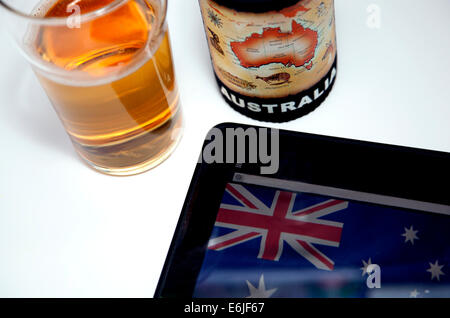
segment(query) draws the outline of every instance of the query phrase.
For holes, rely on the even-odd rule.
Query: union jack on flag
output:
[[[253,239],[261,238],[260,247],[258,257],[267,260],[278,261],[282,255],[284,243],[288,244],[299,254],[313,264],[317,268],[325,270],[333,270],[334,262],[313,245],[322,245],[339,247],[343,227],[343,223],[323,219],[323,217],[347,208],[349,202],[333,199],[324,201],[298,210],[293,209],[296,198],[296,193],[284,191],[276,191],[269,207],[242,185],[228,183],[225,190],[240,204],[221,204],[217,217],[215,225],[221,227],[235,230],[219,237],[211,238],[207,248],[218,251],[223,250]]]

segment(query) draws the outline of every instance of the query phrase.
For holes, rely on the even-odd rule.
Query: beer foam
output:
[[[57,0],[43,0],[39,2],[38,2],[36,6],[33,9],[31,13],[32,16],[41,18],[45,17],[45,14],[59,1]]]

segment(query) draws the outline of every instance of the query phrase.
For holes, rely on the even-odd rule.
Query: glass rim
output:
[[[25,13],[15,8],[4,2],[4,0],[0,0],[0,7],[20,18],[22,18],[34,23],[40,24],[57,25],[66,25],[68,17],[53,17],[37,16],[30,14]],[[123,5],[127,2],[134,0],[115,0],[107,5],[90,12],[86,13],[80,15],[81,23],[88,21],[92,19],[97,18],[109,13]],[[162,17],[160,26],[164,23],[167,13],[167,0],[160,0],[163,4],[162,9],[163,19]]]

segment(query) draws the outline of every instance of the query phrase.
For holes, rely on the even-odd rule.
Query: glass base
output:
[[[101,173],[114,176],[127,176],[139,174],[147,171],[157,166],[167,159],[175,150],[182,137],[183,122],[181,114],[178,113],[175,117],[160,127],[150,132],[146,132],[139,136],[117,144],[89,147],[83,146],[73,140],[72,141],[76,150],[79,155],[88,166]]]
[[[115,176],[130,176],[140,174],[148,171],[156,167],[169,158],[172,153],[173,153],[182,137],[181,133],[177,141],[171,144],[166,150],[166,151],[159,156],[151,159],[138,165],[133,166],[124,168],[109,168],[96,165],[85,158],[81,153],[77,152],[80,156],[83,162],[93,169],[104,174]]]

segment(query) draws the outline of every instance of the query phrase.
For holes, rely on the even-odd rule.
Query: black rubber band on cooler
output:
[[[231,89],[226,85],[215,75],[221,94],[225,100],[233,109],[242,114],[253,119],[266,122],[274,122],[279,123],[291,121],[306,115],[313,111],[322,104],[329,94],[333,87],[336,80],[337,68],[337,56],[329,72],[314,85],[310,88],[295,95],[291,95],[281,98],[270,98],[264,99],[255,97],[251,97],[240,94]],[[299,107],[300,103],[308,96],[311,102]],[[295,102],[296,110],[290,110],[292,106],[287,107],[286,104],[291,104]],[[260,111],[255,111],[256,105],[260,105]]]

